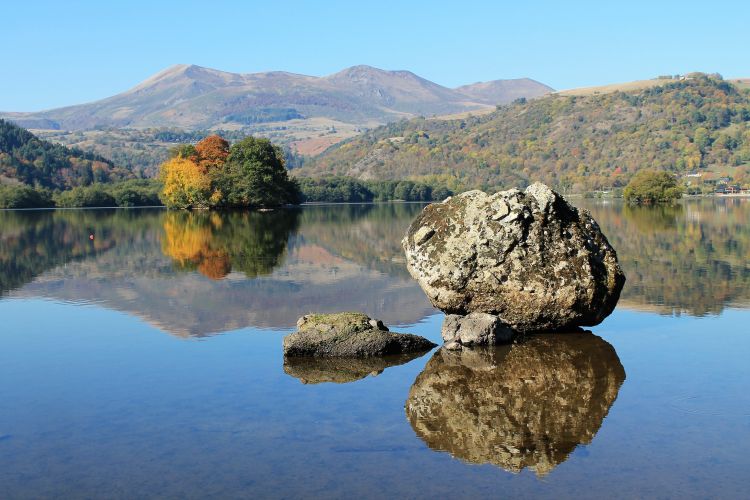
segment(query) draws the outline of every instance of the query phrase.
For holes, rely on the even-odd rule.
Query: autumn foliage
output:
[[[195,145],[195,149],[198,163],[204,170],[208,171],[213,168],[221,167],[225,163],[229,153],[229,143],[218,135],[213,135],[204,139]]]
[[[162,251],[166,256],[170,257],[178,269],[194,270],[211,279],[218,280],[223,278],[233,271],[241,272],[250,278],[268,274],[285,259],[289,235],[297,229],[298,213],[294,210],[281,210],[268,213],[247,211],[226,213],[200,211],[202,212],[170,211],[165,216],[163,227]]]
[[[163,183],[162,200],[169,208],[208,208],[208,203],[211,193],[211,183],[208,174],[192,160],[178,156],[170,159],[161,166],[161,179]]]
[[[229,143],[218,135],[211,135],[194,145],[184,145],[176,148],[174,155],[161,166],[161,179],[163,183],[162,200],[168,208],[222,208],[276,206],[299,203],[299,189],[295,181],[289,178],[281,150],[266,139],[247,137],[230,147]]]

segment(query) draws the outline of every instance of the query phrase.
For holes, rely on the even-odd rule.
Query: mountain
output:
[[[529,78],[518,79],[498,80],[486,82],[480,82],[468,85],[461,86],[454,89],[459,92],[470,97],[476,101],[488,104],[506,104],[520,98],[532,98],[539,97],[555,91],[551,87]]]
[[[387,71],[367,66],[355,66],[325,77],[315,77],[277,71],[251,74],[235,74],[193,65],[176,65],[155,75],[126,92],[95,102],[34,113],[3,113],[4,117],[28,128],[83,130],[111,127],[177,127],[185,129],[230,128],[260,123],[281,122],[298,119],[326,118],[360,126],[372,126],[412,116],[446,114],[481,109],[519,96],[532,97],[551,89],[530,80],[507,80],[467,86],[463,90],[446,88],[406,71]]]
[[[338,144],[299,170],[299,175],[315,176],[328,174],[347,175],[367,180],[390,179],[438,179],[454,187],[494,189],[526,185],[538,179],[566,191],[581,192],[594,189],[610,189],[623,186],[638,169],[647,168],[665,170],[703,180],[726,176],[741,184],[750,184],[750,92],[716,76],[695,74],[682,79],[660,80],[660,84],[628,92],[617,91],[576,95],[552,94],[526,102],[518,101],[487,114],[452,120],[418,119],[385,125]]]
[[[22,183],[56,189],[64,189],[99,181],[103,182],[133,177],[129,171],[117,167],[110,161],[97,155],[70,148],[41,139],[30,132],[12,123],[0,119],[0,184],[15,184]]]

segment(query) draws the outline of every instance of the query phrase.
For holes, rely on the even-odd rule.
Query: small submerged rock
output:
[[[372,319],[363,313],[346,312],[333,314],[312,314],[301,317],[297,323],[298,330],[283,339],[283,351],[285,356],[349,357],[354,358],[425,352],[437,345],[420,336],[390,332],[381,321]]]
[[[560,330],[599,324],[615,307],[625,280],[615,252],[589,213],[572,206],[560,195],[542,183],[535,183],[523,191],[514,189],[490,195],[480,191],[470,191],[426,207],[412,223],[402,242],[409,272],[418,282],[434,306],[449,314],[464,315],[483,313],[496,316],[502,324],[520,333]],[[464,338],[477,345],[499,339],[486,331],[495,328],[489,318],[478,322],[468,318],[463,320],[451,318],[444,327],[444,335],[453,331],[450,342],[463,343]],[[478,328],[475,332],[468,331],[471,324]]]

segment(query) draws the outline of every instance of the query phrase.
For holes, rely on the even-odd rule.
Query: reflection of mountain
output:
[[[613,347],[602,339],[590,333],[575,334],[550,334],[535,336],[524,343],[484,350],[467,350],[456,352],[440,349],[427,364],[412,386],[406,403],[406,414],[415,432],[432,449],[448,452],[455,457],[475,464],[492,463],[514,473],[528,467],[543,476],[566,459],[578,444],[587,444],[591,442],[616,398],[625,377],[625,372]]]
[[[620,301],[621,305],[655,310],[667,313],[685,313],[698,316],[721,312],[725,306],[748,306],[750,298],[750,201],[739,199],[711,199],[687,200],[678,206],[634,207],[618,204],[588,206],[616,250],[627,279]]]
[[[295,211],[216,213],[179,213],[148,209],[116,210],[0,211],[0,294],[96,303],[137,315],[171,333],[186,336],[199,336],[244,327],[293,327],[297,317],[315,311],[360,310],[389,324],[415,323],[433,311],[422,292],[406,271],[399,239],[423,205],[397,204],[314,206]],[[669,312],[682,311],[696,315],[720,311],[727,305],[746,305],[750,300],[750,225],[750,203],[735,199],[687,200],[681,208],[657,207],[632,208],[621,205],[593,205],[591,209],[615,248],[628,278],[620,304]]]
[[[355,381],[365,378],[369,375],[375,376],[380,374],[387,368],[407,363],[425,354],[425,352],[388,356],[361,358],[304,357],[284,357],[284,372],[298,379],[304,384],[315,384],[328,382],[337,383],[346,383]]]
[[[13,212],[6,212],[0,241],[5,249],[2,272],[15,278],[13,296],[44,297],[80,302],[93,302],[136,315],[164,330],[180,336],[198,336],[250,326],[276,328],[292,327],[299,316],[314,311],[360,310],[393,324],[416,323],[432,310],[418,286],[402,272],[379,272],[396,267],[398,240],[410,221],[409,212],[397,219],[384,207],[355,210],[338,207],[307,207],[300,212],[278,211],[267,213],[178,213],[162,211],[120,210],[112,212],[82,210],[47,212],[57,232],[50,237],[37,231],[18,244],[18,231],[29,231],[29,222]],[[15,272],[15,258],[25,252],[38,257],[59,256],[48,265],[33,267],[23,274]],[[105,249],[91,254],[91,258],[71,259],[64,253],[74,247],[72,243],[90,244],[89,231],[97,233],[92,247]],[[16,241],[12,251],[5,241]]]
[[[302,230],[306,241],[313,242],[328,249],[335,254],[364,266],[390,275],[411,279],[406,269],[401,242],[407,227],[426,204],[420,203],[391,203],[370,205],[345,205],[325,210],[304,210]]]

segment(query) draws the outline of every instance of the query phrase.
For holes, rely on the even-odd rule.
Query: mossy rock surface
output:
[[[421,336],[390,332],[380,321],[372,319],[363,313],[349,312],[332,314],[312,314],[301,317],[297,322],[298,330],[284,338],[283,349],[285,356],[351,357],[355,358],[392,355],[407,353],[426,352],[436,345]]]

